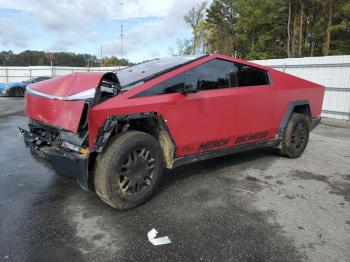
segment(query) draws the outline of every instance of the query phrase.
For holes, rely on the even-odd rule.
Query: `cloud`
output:
[[[92,31],[87,34],[87,39],[92,42],[96,41],[98,39],[99,35],[99,33],[94,31]]]
[[[178,0],[176,1],[168,2],[167,8],[167,12],[163,14],[164,18],[151,21],[140,23],[135,26],[128,31],[124,33],[124,42],[123,46],[124,56],[137,51],[143,52],[145,46],[149,46],[151,57],[155,54],[164,55],[168,52],[168,48],[162,52],[152,47],[157,45],[161,41],[167,39],[173,39],[174,44],[176,40],[186,33],[189,29],[182,18],[190,8],[202,0],[186,1],[188,0]],[[104,49],[106,54],[120,54],[120,40],[116,40],[104,43]]]
[[[0,0],[0,9],[6,8],[18,10],[27,13],[40,24],[41,35],[45,35],[50,36],[51,43],[47,43],[51,51],[58,50],[69,50],[74,46],[78,46],[79,41],[82,43],[86,42],[86,45],[95,46],[95,54],[99,54],[97,48],[102,42],[105,55],[120,55],[119,26],[122,20],[125,25],[124,38],[124,55],[140,52],[148,52],[149,56],[157,54],[163,55],[167,53],[168,47],[160,47],[161,43],[167,42],[171,42],[175,43],[177,38],[183,38],[189,34],[190,29],[183,20],[184,14],[195,5],[203,1],[203,0],[110,0],[99,1],[93,0],[12,0]],[[23,29],[25,26],[22,28],[14,28],[13,34],[18,36],[7,40],[7,44],[25,45],[28,40],[28,36]],[[110,26],[115,26],[109,35],[103,33],[97,30],[108,31],[106,28],[101,28],[104,24]],[[122,15],[120,2],[123,1],[123,13]],[[5,43],[1,37],[1,43]],[[0,31],[4,30],[2,25]]]
[[[69,48],[67,47],[71,47],[79,42],[76,36],[72,35],[64,35],[62,36],[58,36],[55,41],[48,49],[48,51],[56,51],[60,52],[60,51],[64,52],[69,51]]]
[[[28,33],[19,27],[15,24],[10,19],[6,18],[0,18],[0,42],[2,46],[9,47],[15,46],[16,47],[26,47],[29,39],[29,37]]]

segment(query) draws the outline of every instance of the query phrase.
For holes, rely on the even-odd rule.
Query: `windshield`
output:
[[[28,83],[32,83],[35,78],[36,80],[36,77],[31,77],[33,78],[30,78],[26,80],[22,81]]]
[[[129,89],[143,82],[152,77],[170,69],[180,66],[193,61],[199,58],[203,57],[203,55],[193,55],[191,56],[178,56],[163,58],[156,59],[139,64],[116,71],[117,76],[123,89]]]

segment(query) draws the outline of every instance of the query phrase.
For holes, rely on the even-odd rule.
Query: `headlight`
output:
[[[97,89],[93,88],[68,96],[55,96],[43,93],[30,88],[30,86],[29,85],[26,89],[26,92],[31,94],[47,98],[52,99],[63,100],[67,101],[78,100],[83,100],[96,97],[95,96],[96,90]]]
[[[0,92],[3,94],[7,94],[10,88],[7,86],[5,86],[3,90]]]
[[[64,100],[83,100],[96,97],[95,96],[96,90],[97,89],[93,88],[79,93],[64,97],[63,101]]]

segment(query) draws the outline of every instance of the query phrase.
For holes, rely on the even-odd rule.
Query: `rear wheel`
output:
[[[24,89],[22,87],[18,87],[17,90],[16,96],[20,97],[24,96]]]
[[[308,117],[304,114],[298,113],[293,113],[288,123],[285,131],[283,135],[282,140],[281,151],[282,155],[292,158],[296,158],[301,156],[305,149],[308,143],[309,137],[309,121]]]
[[[163,157],[162,152],[157,140],[152,136],[146,133],[135,131],[128,131],[117,136],[111,141],[104,152],[97,157],[94,182],[96,192],[102,200],[113,207],[120,209],[129,209],[138,206],[147,200],[151,195],[160,180],[163,170]]]

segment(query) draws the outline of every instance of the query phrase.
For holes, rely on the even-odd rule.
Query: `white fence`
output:
[[[326,87],[326,90],[323,104],[322,115],[325,117],[350,120],[350,55],[346,56],[311,57],[303,58],[276,59],[266,60],[260,60],[252,61],[258,64],[265,65],[276,69],[320,84]]]
[[[262,60],[252,61],[258,64],[265,65],[305,79],[318,83],[326,87],[326,91],[323,106],[322,115],[326,117],[341,119],[350,120],[350,55],[346,56],[338,56],[318,57],[298,58],[280,59]],[[4,83],[22,81],[35,76],[56,76],[65,75],[73,72],[90,71],[114,71],[122,67],[68,67],[32,66],[30,67],[0,67],[0,83]]]
[[[75,72],[87,72],[110,71],[114,71],[124,67],[71,67],[49,66],[30,66],[28,67],[0,67],[0,83],[18,82],[26,80],[32,77],[41,76],[49,76],[53,77],[56,76],[60,76],[68,74]]]

